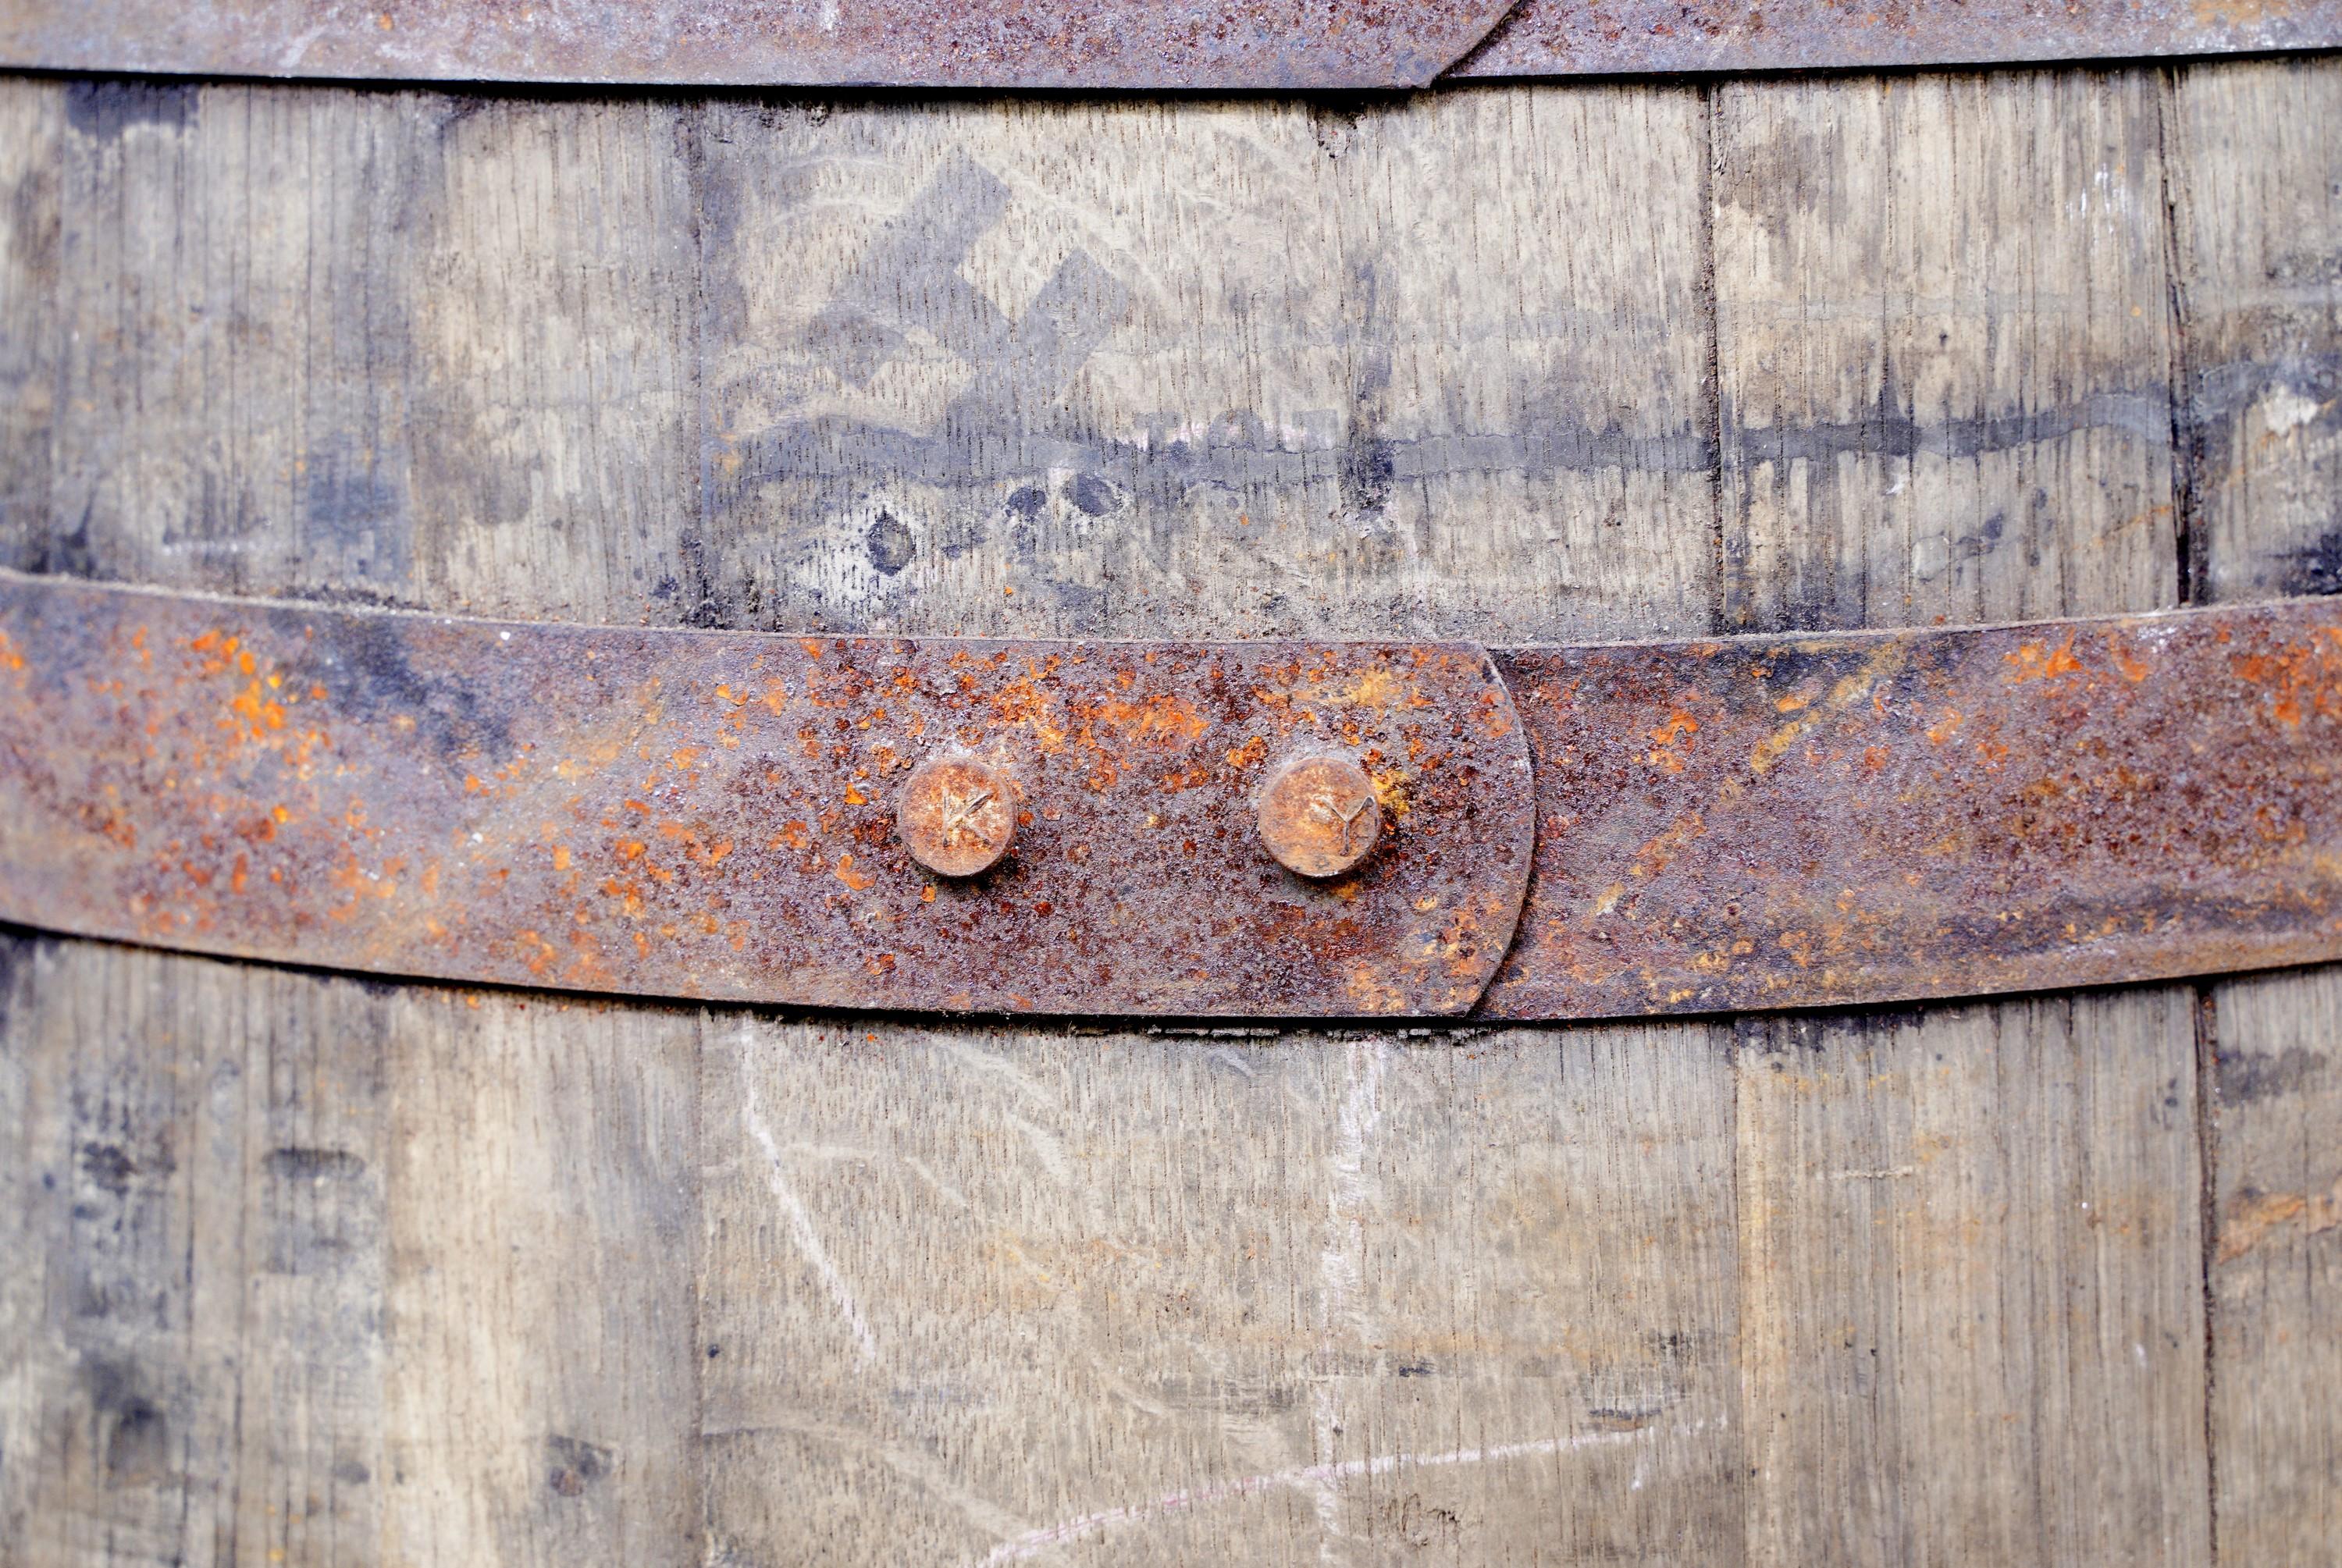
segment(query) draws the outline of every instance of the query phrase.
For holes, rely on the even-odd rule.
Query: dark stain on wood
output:
[[[545,1439],[546,1486],[556,1494],[568,1499],[581,1496],[606,1478],[612,1469],[613,1456],[611,1449],[572,1437],[555,1434]]]
[[[195,124],[200,100],[200,84],[190,81],[164,81],[99,77],[72,80],[65,85],[65,110],[67,125],[83,134],[100,140],[114,140],[132,126],[146,125],[175,131],[188,129]]]
[[[2342,593],[2342,524],[2327,532],[2305,548],[2281,553],[2286,567],[2278,581],[2283,591],[2289,594],[2329,596]],[[2342,509],[2337,509],[2337,518],[2342,518]]]
[[[149,1390],[139,1370],[128,1362],[95,1355],[83,1363],[80,1378],[96,1424],[106,1482],[116,1486],[152,1484],[170,1469],[171,1423],[164,1407]]]
[[[2223,1104],[2239,1104],[2295,1094],[2323,1080],[2331,1065],[2326,1054],[2297,1046],[2275,1052],[2257,1052],[2239,1047],[2222,1051],[2218,1056],[2217,1094]]]

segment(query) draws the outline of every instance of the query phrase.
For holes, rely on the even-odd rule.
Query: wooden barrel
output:
[[[1630,1025],[1450,1030],[1095,1028],[676,1006],[370,980],[0,933],[0,1563],[1330,1563],[2335,1562],[2342,1539],[2342,970],[1895,1009]],[[1458,636],[1487,643],[1987,621],[2342,590],[2342,60],[2306,58],[2097,69],[1467,87],[1363,100],[509,93],[15,76],[0,80],[0,565],[174,587],[578,621],[946,634]]]

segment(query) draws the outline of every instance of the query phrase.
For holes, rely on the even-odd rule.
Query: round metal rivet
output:
[[[897,804],[898,833],[913,857],[931,871],[945,876],[964,877],[976,874],[996,864],[1009,848],[1016,827],[1017,792],[1006,772],[973,755],[950,754],[929,757],[916,765],[905,782]]]
[[[1258,830],[1263,844],[1281,864],[1300,875],[1315,878],[1333,877],[1355,866],[1373,849],[1383,826],[1382,812],[1369,775],[1355,759],[1336,754],[1306,754],[1288,759],[1276,769],[1262,790],[1258,808]]]

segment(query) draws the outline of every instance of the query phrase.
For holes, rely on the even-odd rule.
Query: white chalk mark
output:
[[[2269,437],[2281,437],[2316,420],[2327,406],[2317,399],[2280,385],[2258,399],[2254,406]]]
[[[1062,1184],[1070,1183],[1072,1172],[1062,1140],[1046,1129],[1029,1120],[1004,1111],[1002,1118],[1024,1138],[1036,1158],[1053,1180]]]
[[[1170,1492],[1138,1504],[1098,1511],[1032,1531],[999,1544],[977,1563],[980,1568],[1023,1561],[1098,1531],[1143,1523],[1221,1503],[1258,1495],[1279,1488],[1335,1485],[1405,1468],[1426,1468],[1497,1463],[1518,1458],[1567,1454],[1592,1448],[1628,1443],[1651,1437],[1661,1429],[1646,1427],[1629,1431],[1598,1431],[1568,1436],[1426,1454],[1397,1453],[1349,1460],[1249,1476],[1205,1486]],[[1727,1424],[1723,1418],[1684,1424],[1669,1430],[1671,1435],[1685,1436]]]
[[[811,1264],[850,1331],[865,1364],[875,1364],[880,1360],[874,1334],[860,1311],[849,1286],[826,1253],[807,1211],[788,1181],[780,1145],[759,1113],[753,1076],[743,1066],[745,1123],[766,1155],[766,1182],[789,1227],[795,1244]]]

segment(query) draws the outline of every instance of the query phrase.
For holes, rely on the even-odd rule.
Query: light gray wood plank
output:
[[[2334,1329],[2342,1292],[2342,969],[2330,967],[2221,985],[2210,1011],[2217,1045],[2212,1253],[2213,1399],[2219,1554],[2227,1562],[2315,1562],[2330,1555],[2342,1530],[2342,1423],[2334,1413],[2342,1365]]]
[[[713,103],[703,128],[710,504],[700,559],[678,589],[695,614],[721,624],[1010,634],[1457,634],[1497,641],[1697,624],[1711,575],[1706,337],[1695,202],[1703,144],[1696,96],[1681,88],[1468,91],[1337,109],[1268,102],[900,103],[819,108]]]
[[[2297,70],[2267,61],[2174,72],[2166,104],[2186,394],[2180,404],[2190,482],[2189,580],[2199,598],[2218,602],[2342,591],[2342,155],[2324,128],[2342,108],[2342,68],[2317,60]],[[2208,1271],[2217,1547],[2223,1562],[2315,1561],[2332,1556],[2342,1524],[2342,1355],[2332,1332],[2342,1193],[2342,1094],[2334,1060],[2340,971],[2331,968],[2210,987],[2204,1014],[2213,1193]]]
[[[0,335],[0,559],[24,569],[43,569],[47,564],[33,541],[47,539],[59,333],[55,297],[57,249],[61,219],[57,171],[59,141],[65,133],[64,97],[56,92],[0,92],[0,210],[7,213],[0,255],[0,316],[8,325]]]
[[[410,592],[431,605],[592,621],[666,619],[654,593],[689,560],[700,512],[702,413],[696,384],[699,314],[689,106],[668,101],[431,100],[427,129],[402,137],[402,150],[422,142],[435,155],[407,195],[415,253],[383,281],[405,295],[404,331],[370,341],[393,355],[407,396]]]
[[[697,1020],[686,1014],[378,984],[85,944],[8,937],[13,982],[0,1029],[5,1271],[0,1300],[0,1562],[29,1567],[86,1563],[696,1563],[696,1373],[693,1340]]]
[[[1716,96],[1716,279],[1723,430],[1724,622],[1736,629],[1987,622],[2168,604],[2176,596],[2164,224],[2155,84],[2140,73],[2031,72],[1725,85]]]
[[[2212,602],[2342,591],[2342,154],[2327,132],[2342,98],[2342,73],[2330,59],[2187,66],[2175,75],[2167,112],[2186,382],[2181,404],[2195,514],[2190,564],[2197,597]]]
[[[707,1263],[703,1285],[711,1550],[720,1561],[1393,1561],[1419,1551],[1473,1563],[1732,1553],[1737,1536],[1731,1109],[1691,1075],[1686,1055],[1721,1062],[1699,1028],[1513,1031],[1471,1042],[1309,1034],[1230,1039],[742,1023],[711,1040],[706,1058]]]
[[[698,1564],[699,1544],[695,1255],[698,1243],[697,1016],[685,1010],[402,985],[384,1004],[392,1050],[394,1140],[387,1152],[387,1276],[378,1302],[392,1347],[385,1376],[382,1440],[392,1477],[383,1555],[396,1563]]]
[[[709,1547],[724,1561],[1381,1561],[1424,1550],[1474,1563],[1738,1553],[1740,1441],[1734,1408],[1728,1064],[1706,1027],[1399,1041],[1305,1032],[1220,1038],[1028,1034],[861,1021],[783,1031],[747,1023],[707,1054],[708,1238],[702,1265]],[[719,623],[989,633],[1617,634],[1706,624],[1713,566],[1698,185],[1704,125],[1690,93],[1476,93],[1340,113],[1271,104],[945,104],[807,114],[712,105],[704,129],[713,499],[689,614]]]
[[[2201,1561],[2208,1551],[2194,1051],[2186,989],[1743,1025],[1738,1080],[1744,1416],[1749,1436],[1746,1555],[1758,1562]],[[1716,277],[1723,421],[1723,621],[1735,627],[1914,624],[2158,607],[2177,596],[2163,222],[2154,84],[2137,75],[2052,72],[1725,85],[1716,89]]]
[[[255,1561],[377,1563],[383,1468],[384,1103],[381,1007],[357,984],[88,944],[10,938],[15,992],[0,1026],[0,1107],[6,1111],[5,1287],[0,1287],[1,1561],[15,1563]]]
[[[2207,1557],[2202,1305],[2197,1270],[2201,1171],[2192,1114],[2192,994],[2168,987],[1937,1010],[1864,1020],[1787,1020],[1744,1025],[1740,1087],[1744,1416],[1752,1445],[1748,1556],[1754,1561],[2067,1563],[2101,1560],[2116,1543],[2151,1560],[2192,1563]]]
[[[377,597],[412,571],[403,342],[414,268],[403,215],[430,143],[411,95],[331,97],[283,89],[130,82],[9,82],[8,95],[58,99],[66,125],[54,171],[63,212],[52,284],[65,332],[49,370],[58,398],[49,434],[55,453],[50,514],[33,558],[51,567],[228,591],[350,590]]]

